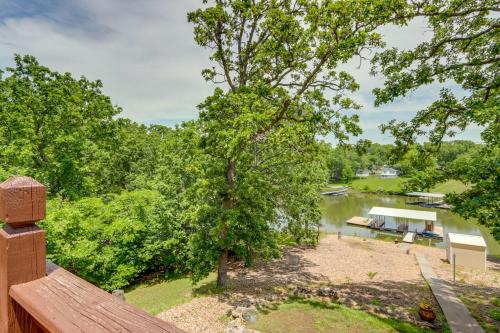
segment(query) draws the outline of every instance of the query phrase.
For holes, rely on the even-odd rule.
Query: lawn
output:
[[[433,189],[432,187],[432,192],[443,193],[461,193],[463,192],[471,186],[466,185],[463,183],[457,180],[450,180],[448,181],[443,183],[437,184]]]
[[[403,177],[393,178],[380,178],[376,176],[370,176],[363,179],[356,179],[352,181],[351,185],[354,190],[361,192],[379,192],[398,193],[402,192],[402,184],[408,179]]]
[[[216,292],[215,281],[215,274],[211,274],[209,277],[201,281],[197,285],[192,285],[190,278],[182,278],[171,280],[149,281],[136,286],[125,294],[127,302],[131,303],[153,315],[160,313],[180,304],[188,302],[198,295],[205,295]]]
[[[416,327],[398,320],[381,318],[359,310],[351,309],[342,305],[311,300],[295,300],[278,306],[277,308],[266,313],[260,313],[256,322],[248,326],[264,333],[303,333],[316,332],[320,333],[324,332],[353,333],[361,332],[380,333],[399,332],[408,333],[429,333],[433,331]]]
[[[409,179],[403,177],[393,178],[380,178],[376,176],[368,176],[370,177],[359,179],[355,179],[349,184],[331,184],[334,185],[350,185],[354,190],[359,192],[380,193],[399,194],[403,193],[402,185]],[[455,180],[450,180],[443,183],[438,184],[430,190],[431,192],[442,193],[452,193],[450,192],[460,193],[467,189],[467,185]],[[327,191],[327,188],[323,189]]]
[[[473,317],[475,318],[485,331],[487,333],[491,333],[500,332],[500,297],[493,294],[485,297],[486,296],[471,292],[457,295],[461,299],[468,309]]]

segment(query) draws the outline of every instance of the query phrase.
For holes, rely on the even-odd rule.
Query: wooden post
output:
[[[456,283],[456,255],[457,254],[453,253],[453,283]]]
[[[125,294],[123,289],[118,289],[113,291],[112,290],[112,295],[117,299],[119,299],[121,301],[125,301]]]
[[[0,231],[0,333],[20,332],[24,319],[18,318],[22,313],[16,310],[16,306],[8,294],[11,286],[32,281],[44,277],[46,273],[45,267],[46,253],[44,232],[34,224],[38,221],[44,219],[45,213],[46,190],[43,185],[28,177],[12,177],[0,184],[0,220],[6,223]]]

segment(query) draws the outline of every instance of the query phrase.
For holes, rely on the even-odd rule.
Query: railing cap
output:
[[[45,218],[46,199],[46,187],[30,177],[18,176],[14,176],[0,184],[0,220],[10,225],[15,228],[23,227],[33,225],[37,222]]]

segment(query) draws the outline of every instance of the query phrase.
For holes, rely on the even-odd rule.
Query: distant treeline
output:
[[[332,148],[328,156],[329,178],[330,182],[334,183],[343,182],[347,183],[356,177],[356,173],[366,171],[373,174],[385,166],[391,167],[399,171],[399,176],[410,178],[418,176],[420,172],[431,172],[449,170],[455,167],[466,158],[478,152],[482,145],[466,140],[457,140],[453,141],[442,142],[440,148],[433,154],[423,153],[431,149],[428,144],[416,145],[412,146],[403,156],[399,156],[394,153],[396,146],[389,144],[384,145],[376,143],[373,143],[362,152],[342,147]]]

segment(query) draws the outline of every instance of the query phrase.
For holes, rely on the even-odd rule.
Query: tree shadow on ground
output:
[[[244,292],[250,289],[250,291],[271,290],[277,287],[282,287],[291,284],[309,284],[315,282],[319,282],[327,280],[326,275],[310,273],[307,269],[318,265],[304,258],[302,253],[309,248],[304,247],[302,248],[290,248],[285,251],[283,258],[274,260],[267,262],[256,263],[249,269],[237,264],[232,264],[231,271],[235,273],[231,275],[230,284],[230,290],[237,289]],[[253,289],[257,286],[258,290]],[[257,280],[258,286],[255,285]]]
[[[294,289],[300,286],[309,290],[303,296],[307,297],[317,296],[318,289],[326,286],[335,291],[335,298],[328,300],[340,303],[352,308],[364,310],[380,317],[390,318],[416,325],[446,332],[448,329],[445,323],[444,316],[427,283],[422,279],[404,281],[378,280],[368,277],[366,281],[353,283],[333,283],[324,275],[311,273],[308,269],[318,265],[301,255],[306,250],[302,248],[287,249],[282,259],[258,264],[251,268],[234,265],[230,281],[230,287],[224,292],[220,294],[221,300],[234,306],[240,306],[245,300],[262,298],[270,301],[267,306],[270,311],[274,310],[280,301],[285,303],[289,296],[294,296]],[[434,325],[428,325],[418,317],[418,306],[423,301],[427,302],[436,311],[438,318]],[[472,289],[482,295],[500,295],[500,288],[463,284],[465,290]]]

